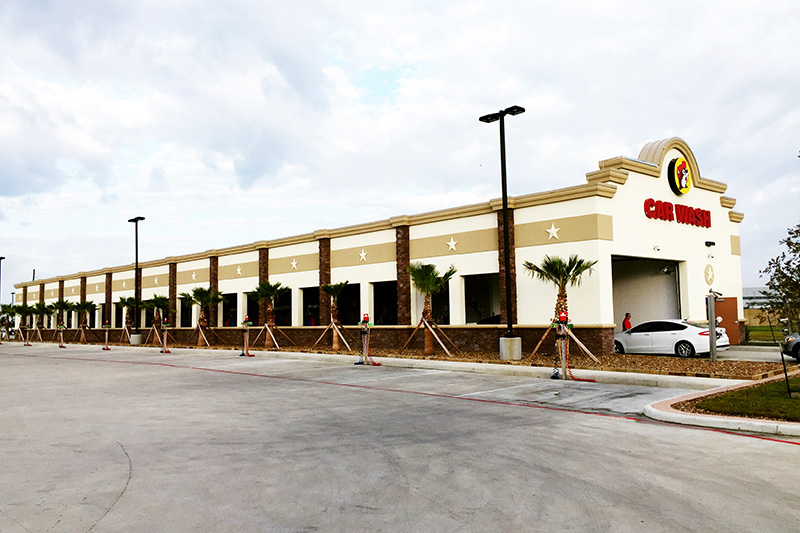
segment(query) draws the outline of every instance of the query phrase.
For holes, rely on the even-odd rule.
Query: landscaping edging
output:
[[[792,436],[800,436],[800,423],[772,420],[755,419],[742,417],[737,417],[720,414],[690,413],[678,410],[672,407],[676,404],[742,388],[752,386],[756,386],[783,378],[782,374],[754,382],[746,382],[728,385],[713,390],[694,393],[676,398],[655,402],[645,407],[644,414],[652,419],[666,422],[726,430],[746,431],[766,434]],[[790,378],[800,374],[800,369],[789,373]]]

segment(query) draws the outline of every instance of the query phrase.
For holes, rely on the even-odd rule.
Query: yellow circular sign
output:
[[[691,170],[688,162],[685,158],[681,157],[672,160],[669,164],[668,173],[669,184],[672,191],[677,195],[684,195],[690,191],[692,184],[692,179]]]

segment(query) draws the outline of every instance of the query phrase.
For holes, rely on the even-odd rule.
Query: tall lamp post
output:
[[[2,303],[2,299],[1,282],[2,277],[1,275],[1,271],[2,261],[7,258],[4,257],[0,257],[0,303]],[[12,304],[14,303],[12,299]]]
[[[139,334],[139,310],[138,305],[139,301],[140,287],[139,285],[140,281],[138,261],[138,223],[146,218],[138,216],[127,221],[135,224],[135,268],[134,275],[135,279],[134,308],[134,325],[136,333]]]
[[[507,331],[503,339],[511,339],[515,338],[512,326],[512,288],[510,258],[510,247],[506,167],[504,116],[509,115],[518,115],[525,112],[524,108],[515,105],[494,113],[488,114],[480,117],[479,121],[486,123],[492,123],[499,120],[502,197],[504,257],[506,305]],[[505,350],[512,350],[512,356],[507,358],[521,359],[521,342],[518,347],[510,341],[500,340],[501,359],[504,355]],[[519,358],[516,354],[516,349],[520,351]]]

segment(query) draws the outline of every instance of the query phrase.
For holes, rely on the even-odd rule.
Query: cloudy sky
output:
[[[679,135],[694,149],[702,176],[724,182],[746,220],[741,224],[744,286],[762,284],[758,272],[777,251],[787,228],[800,222],[800,4],[795,1],[469,1],[171,1],[3,1],[0,5],[0,253],[2,257],[2,302],[8,302],[14,283],[55,276],[133,263],[133,216],[147,217],[140,225],[140,261],[150,260],[484,201],[500,196],[497,126],[479,123],[477,117],[516,103],[528,111],[506,121],[509,194],[519,195],[583,183],[598,161],[620,155],[635,157],[648,141]]]

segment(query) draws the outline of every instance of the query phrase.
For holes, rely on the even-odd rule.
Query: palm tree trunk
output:
[[[332,299],[331,307],[332,323],[336,326],[338,326],[338,307],[336,299]],[[337,332],[335,328],[332,328],[332,333],[333,337],[332,344],[332,350],[337,352],[340,348],[339,337]]]
[[[433,355],[435,349],[433,333],[426,327],[424,329],[424,355]],[[432,320],[431,295],[427,294],[425,297],[423,311],[423,317],[429,324]]]
[[[201,308],[199,312],[198,321],[198,329],[199,329],[198,333],[197,346],[199,347],[204,345],[202,330],[207,326],[207,322],[205,316],[205,311]]]
[[[268,328],[274,325],[274,306],[272,302],[266,303],[265,324]],[[274,343],[269,330],[265,336],[265,348],[270,349],[275,348]]]
[[[556,304],[555,309],[555,318],[557,319],[561,312],[568,313],[567,296],[566,287],[560,286],[558,291]]]

